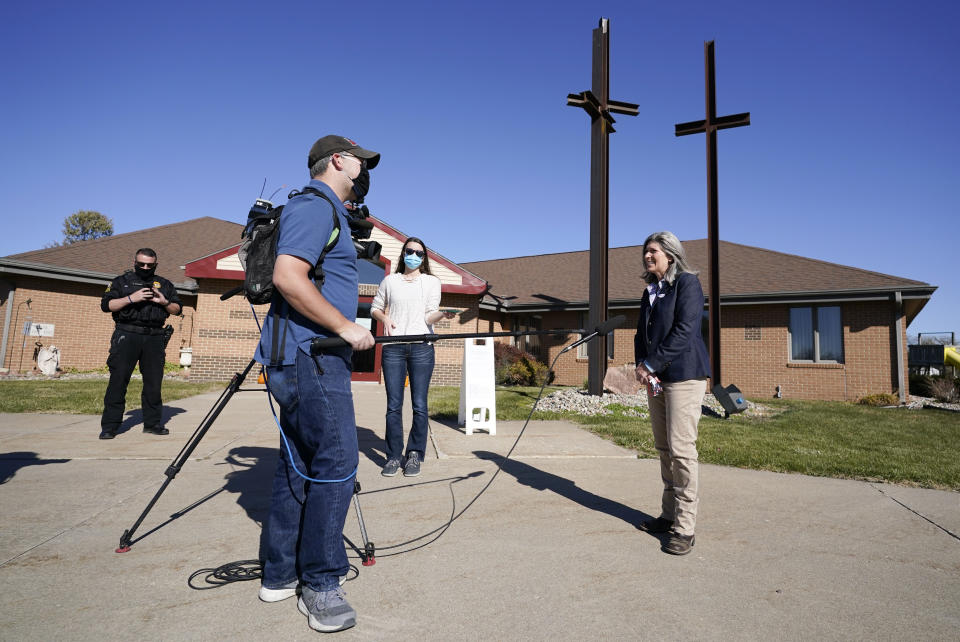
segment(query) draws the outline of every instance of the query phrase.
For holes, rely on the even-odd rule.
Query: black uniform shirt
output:
[[[125,298],[131,294],[143,288],[157,288],[168,301],[182,306],[174,286],[169,280],[155,275],[149,280],[141,279],[134,270],[129,270],[113,280],[106,290],[101,300],[101,309],[105,312],[110,312],[108,305],[111,299]],[[169,315],[165,307],[149,300],[144,300],[126,306],[111,313],[115,322],[153,328],[161,328]]]

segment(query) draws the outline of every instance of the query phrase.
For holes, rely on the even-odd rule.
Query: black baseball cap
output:
[[[334,153],[347,152],[365,160],[367,169],[373,169],[378,163],[380,159],[379,153],[362,148],[353,140],[337,135],[329,135],[319,139],[313,144],[308,157],[308,168],[312,167],[318,160]]]

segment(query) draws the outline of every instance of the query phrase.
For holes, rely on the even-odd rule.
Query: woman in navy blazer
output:
[[[660,455],[663,485],[661,516],[640,525],[641,530],[653,533],[670,533],[662,549],[677,556],[688,553],[695,542],[694,531],[698,502],[698,456],[696,445],[701,406],[710,372],[708,355],[700,333],[704,296],[696,273],[688,266],[682,245],[674,234],[665,231],[649,235],[643,246],[644,271],[641,275],[647,285],[641,304],[635,343],[636,377],[647,386],[650,413],[655,445]]]

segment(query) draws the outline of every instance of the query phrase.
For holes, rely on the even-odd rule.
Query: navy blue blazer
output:
[[[709,357],[700,332],[702,315],[704,308],[704,296],[698,278],[691,273],[681,273],[671,285],[666,282],[651,310],[648,292],[644,290],[641,302],[640,313],[635,341],[635,359],[637,364],[646,361],[660,380],[666,382],[675,382],[710,377]]]

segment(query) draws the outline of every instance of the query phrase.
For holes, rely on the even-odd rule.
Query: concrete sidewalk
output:
[[[452,640],[713,639],[960,639],[960,532],[960,494],[888,485],[703,466],[696,547],[686,558],[663,554],[658,539],[635,529],[639,521],[657,513],[660,492],[658,462],[642,459],[567,422],[533,422],[489,489],[444,531],[442,527],[488,484],[521,429],[521,422],[500,422],[495,436],[433,422],[431,445],[420,478],[382,478],[385,395],[378,384],[354,384],[361,454],[359,498],[368,533],[378,548],[377,564],[360,570],[345,587],[359,624],[336,639]],[[72,415],[0,415],[0,582],[0,640],[105,640],[316,639],[293,600],[268,605],[257,600],[258,582],[239,582],[200,592],[186,585],[193,571],[256,557],[277,453],[277,431],[263,392],[236,394],[137,531],[131,551],[115,554],[121,533],[132,525],[166,478],[164,473],[219,396],[210,394],[173,402],[165,408],[170,437],[143,435],[134,411],[125,431],[112,441],[98,441],[99,417]],[[355,512],[350,510],[345,535],[358,544],[361,540]],[[443,532],[409,544],[403,543],[437,529]]]

